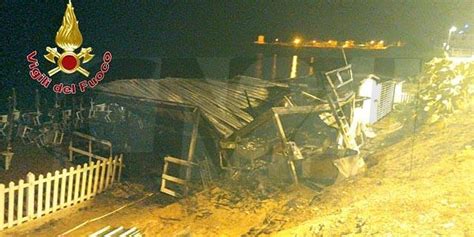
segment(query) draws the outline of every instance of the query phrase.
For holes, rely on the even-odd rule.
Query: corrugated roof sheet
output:
[[[231,80],[187,79],[177,78],[155,79],[139,79],[119,80],[99,85],[96,90],[107,93],[117,93],[142,98],[179,103],[196,106],[200,108],[201,112],[222,136],[227,137],[233,133],[249,124],[254,118],[247,112],[248,104],[245,93],[247,93],[251,104],[254,109],[269,100],[270,88],[274,88],[282,90],[287,87],[287,84],[265,81],[260,79],[242,76],[238,76]]]

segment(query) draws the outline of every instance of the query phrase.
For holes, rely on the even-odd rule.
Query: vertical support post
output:
[[[92,160],[92,141],[89,137],[88,148],[88,149],[89,155],[88,153],[89,157],[88,155],[89,159],[89,164]]]
[[[120,165],[119,160],[119,159],[121,156],[122,155],[117,155],[113,160],[112,166],[111,183],[112,184],[114,183],[116,178],[116,174],[117,166]]]
[[[118,166],[119,164],[118,179],[119,184],[121,180],[122,169],[123,163],[123,155],[121,154],[120,156]]]
[[[195,150],[197,142],[198,133],[200,117],[200,112],[198,108],[196,108],[193,112],[193,125],[190,142],[188,153],[187,161],[192,162],[194,157]],[[188,166],[186,166],[186,181],[189,181],[191,177],[192,168]],[[184,195],[187,196],[189,189],[187,185],[186,184],[184,192]]]
[[[73,153],[72,149],[73,145],[73,137],[75,136],[71,136],[71,138],[69,146],[69,161],[72,162],[73,160]]]

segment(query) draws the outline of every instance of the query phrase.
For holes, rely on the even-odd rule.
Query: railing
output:
[[[73,161],[75,153],[81,155],[89,157],[89,162],[91,162],[92,158],[104,161],[112,157],[112,143],[106,140],[102,140],[89,135],[78,132],[74,132],[69,147],[69,161]],[[107,152],[108,157],[94,154],[94,147],[97,147],[97,145],[101,145]],[[87,142],[87,146],[86,150],[79,147],[79,145],[73,143],[78,141]]]
[[[120,182],[123,160],[121,155],[117,155],[114,159],[111,158],[104,161],[99,160],[97,163],[92,162],[81,165],[60,171],[55,171],[54,174],[48,173],[46,176],[40,175],[36,178],[33,173],[28,173],[26,182],[21,178],[17,184],[10,182],[8,186],[0,183],[0,230],[14,226],[30,220],[41,218],[43,216],[74,205],[89,199],[102,192],[109,187],[115,182]]]

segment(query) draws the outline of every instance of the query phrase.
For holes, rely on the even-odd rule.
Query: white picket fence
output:
[[[71,206],[89,199],[108,188],[115,182],[120,182],[123,159],[122,155],[118,155],[107,160],[87,163],[82,166],[72,167],[69,170],[55,171],[54,174],[48,173],[46,176],[40,175],[36,178],[34,174],[28,173],[26,183],[22,178],[17,184],[10,182],[8,186],[0,183],[0,230],[14,226],[46,215]]]

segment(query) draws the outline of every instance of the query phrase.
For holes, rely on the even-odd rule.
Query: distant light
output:
[[[277,38],[276,37],[275,42],[278,42],[280,40]]]
[[[378,42],[380,43],[378,44],[384,44],[384,41],[382,40]]]
[[[464,28],[469,28],[469,26],[470,25],[466,24],[465,23]]]
[[[295,38],[293,42],[296,46],[297,45],[301,43],[301,39],[299,38]]]
[[[369,44],[374,44],[376,42],[373,40],[369,42],[371,43]]]
[[[456,26],[452,26],[449,31],[450,33],[453,32],[457,31],[457,27]]]
[[[313,40],[312,43],[315,44],[316,42],[316,40]]]

